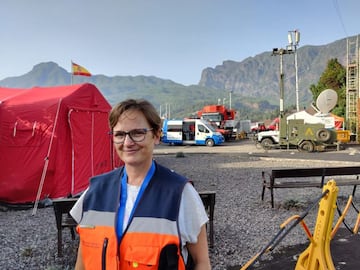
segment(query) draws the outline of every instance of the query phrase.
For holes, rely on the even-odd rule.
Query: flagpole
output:
[[[70,74],[71,78],[71,85],[73,85],[73,63],[71,59],[71,62]]]

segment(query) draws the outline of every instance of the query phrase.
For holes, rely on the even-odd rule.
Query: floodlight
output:
[[[300,41],[300,32],[296,30],[295,31],[295,41],[297,45]]]
[[[288,33],[288,42],[291,47],[293,45],[292,34],[290,30]]]

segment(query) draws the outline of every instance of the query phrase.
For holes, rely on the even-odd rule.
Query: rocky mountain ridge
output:
[[[71,74],[54,62],[41,63],[34,66],[32,70],[22,76],[10,77],[0,81],[1,87],[28,88],[35,86],[53,86],[87,82],[95,84],[109,101],[112,104],[127,97],[142,98],[147,98],[156,106],[165,108],[168,103],[174,117],[186,117],[208,104],[215,104],[219,101],[225,101],[229,107],[230,94],[232,101],[231,106],[239,111],[238,117],[245,118],[266,118],[264,114],[268,114],[275,111],[279,102],[279,66],[280,60],[279,56],[272,56],[272,52],[264,52],[256,56],[247,58],[240,62],[227,60],[214,68],[206,67],[203,71],[198,85],[185,86],[172,81],[151,76],[116,76],[110,77],[103,75],[94,75],[90,77],[82,77],[78,76],[71,78]],[[305,46],[298,48],[297,54],[298,60],[299,94],[301,106],[305,106],[311,102],[312,98],[309,88],[311,84],[316,84],[330,59],[337,58],[342,65],[346,65],[346,52],[347,40],[343,39],[323,46]],[[284,55],[283,60],[283,69],[285,77],[285,107],[295,104],[295,68],[293,55]]]
[[[241,62],[237,62],[229,60],[222,63],[214,68],[207,68],[202,71],[201,79],[199,83],[200,86],[218,89],[223,89],[244,96],[257,98],[262,97],[273,99],[272,97],[279,97],[280,60],[280,56],[273,56],[271,52],[265,52],[253,57],[249,57]],[[341,64],[346,65],[346,38],[327,45],[321,46],[305,46],[301,47],[297,50],[298,66],[299,90],[301,101],[304,104],[313,98],[309,90],[311,84],[316,84],[330,59],[337,58]],[[285,77],[285,89],[288,99],[293,100],[295,93],[295,75],[294,54],[283,55],[283,70]]]

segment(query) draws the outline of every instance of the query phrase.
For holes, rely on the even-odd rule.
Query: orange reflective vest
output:
[[[125,231],[119,244],[116,234],[117,215],[119,204],[122,168],[117,169],[108,173],[91,178],[89,189],[85,195],[83,205],[83,216],[77,228],[79,235],[83,261],[86,269],[119,269],[123,270],[132,269],[143,270],[162,269],[185,269],[185,263],[181,253],[181,240],[178,228],[178,217],[182,192],[187,180],[183,177],[156,163],[155,172],[143,194]]]

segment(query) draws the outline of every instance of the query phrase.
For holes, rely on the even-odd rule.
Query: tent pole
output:
[[[71,69],[70,73],[71,79],[71,83],[69,84],[73,85],[73,62],[71,59],[71,66],[70,71]]]
[[[91,150],[90,148],[91,152],[91,171],[93,177],[95,173],[94,168],[94,137],[95,121],[95,116],[93,111],[91,115],[92,117],[92,122],[91,139]]]
[[[50,141],[47,155],[45,158],[45,162],[38,190],[33,210],[32,215],[35,215],[37,210],[38,205],[40,198],[44,182],[45,179],[48,166],[50,154],[52,146],[53,140],[59,113],[60,109],[60,105],[61,105],[62,100],[60,97],[58,104],[57,110],[55,118],[54,126],[52,132]]]
[[[75,175],[74,177],[75,166],[74,161],[75,163],[75,153],[74,144],[73,133],[71,119],[71,115],[73,111],[73,109],[70,109],[68,113],[68,121],[70,129],[71,137],[71,142],[72,140],[71,147],[71,194],[73,194],[74,190],[74,181]]]

